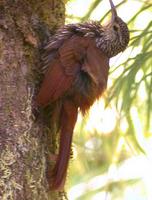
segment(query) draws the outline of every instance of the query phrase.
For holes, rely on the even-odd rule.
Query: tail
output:
[[[51,179],[51,189],[54,190],[60,190],[64,188],[64,186],[66,178],[67,170],[70,157],[71,146],[73,134],[73,130],[77,119],[78,109],[70,100],[65,100],[61,111],[61,122],[60,140],[59,153],[56,164],[55,165]]]

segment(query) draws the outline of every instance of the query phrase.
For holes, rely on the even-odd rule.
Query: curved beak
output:
[[[116,17],[117,17],[117,12],[115,7],[112,1],[113,0],[109,0],[111,8],[112,16],[111,21],[114,22]]]

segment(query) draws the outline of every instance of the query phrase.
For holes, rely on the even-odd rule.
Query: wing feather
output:
[[[85,47],[83,48],[81,47],[81,51],[80,52],[80,48],[76,47],[78,46],[82,46],[80,37],[74,37],[64,42],[64,43],[58,51],[58,55],[54,61],[50,63],[50,64],[47,71],[46,72],[44,79],[39,92],[36,99],[37,103],[41,105],[46,106],[49,102],[53,102],[59,98],[70,88],[77,73],[80,70],[81,66],[81,61],[83,53],[82,54],[83,50],[85,53]]]
[[[58,61],[53,62],[49,67],[47,72],[45,76],[39,92],[36,99],[37,103],[40,105],[46,106],[49,103],[54,101],[58,98],[63,95],[63,94],[71,85],[73,78],[72,76],[65,76],[63,69],[62,69],[60,61],[56,60]]]
[[[83,66],[82,65],[82,70],[83,70],[89,74],[92,79],[97,85],[101,85],[101,84],[105,86],[106,88],[107,83],[109,67],[109,58],[100,50],[96,47],[94,43],[90,43],[89,48],[88,46],[87,51]]]
[[[36,100],[38,104],[45,106],[50,102],[52,102],[64,95],[66,91],[70,88],[76,77],[78,73],[82,70],[86,72],[99,87],[100,84],[102,88],[106,88],[108,75],[109,65],[109,58],[100,51],[96,46],[94,41],[87,38],[76,36],[74,36],[68,40],[62,45],[58,51],[58,55],[56,59],[52,62],[50,64],[46,73],[41,87]]]

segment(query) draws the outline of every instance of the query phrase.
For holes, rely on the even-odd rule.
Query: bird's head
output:
[[[119,52],[123,51],[127,47],[129,40],[129,31],[126,23],[119,17],[118,17],[116,9],[112,1],[113,0],[109,0],[111,7],[112,16],[110,22],[105,26],[104,27],[104,38],[107,42],[109,47],[110,53],[111,54],[110,57],[117,55]]]

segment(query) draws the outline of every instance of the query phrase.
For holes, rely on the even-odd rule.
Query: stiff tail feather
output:
[[[60,139],[59,154],[52,174],[51,181],[51,189],[54,190],[62,190],[64,187],[65,182],[66,178],[67,170],[70,157],[71,146],[73,134],[73,130],[77,119],[78,109],[70,100],[65,100],[61,111],[61,124]]]

